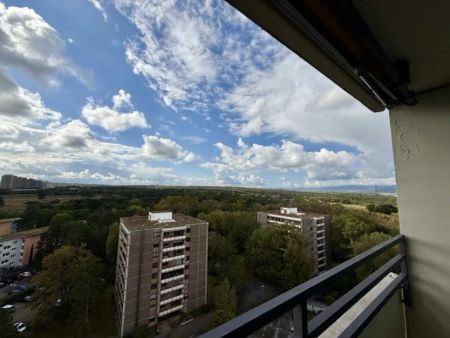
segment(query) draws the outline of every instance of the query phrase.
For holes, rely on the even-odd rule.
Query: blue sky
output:
[[[387,112],[373,114],[351,97],[223,1],[42,0],[38,1],[0,1],[0,174],[10,173],[60,182],[115,184],[232,185],[295,188],[305,186],[351,184],[395,184]]]

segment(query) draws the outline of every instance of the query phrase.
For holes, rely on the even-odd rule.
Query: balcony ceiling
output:
[[[227,0],[235,7],[289,48],[373,111],[378,111],[400,104],[415,104],[417,94],[450,84],[450,0],[433,0],[429,1],[417,0],[333,0]]]

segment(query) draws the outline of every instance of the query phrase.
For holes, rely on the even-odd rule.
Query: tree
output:
[[[58,213],[52,217],[49,224],[52,225],[56,226],[57,225],[61,225],[69,223],[72,221],[72,217],[70,214],[66,213]]]
[[[132,338],[151,338],[156,336],[157,334],[156,329],[152,327],[151,329],[150,327],[143,325],[142,325],[134,328],[130,336]]]
[[[110,261],[114,263],[116,259],[117,255],[118,240],[119,232],[119,225],[118,223],[114,223],[110,226],[108,236],[106,242],[106,256]],[[112,264],[113,266],[116,264]]]
[[[0,337],[5,338],[14,338],[19,337],[19,335],[16,329],[13,325],[13,318],[12,313],[11,311],[0,308]]]
[[[223,278],[229,275],[230,269],[232,269],[231,262],[235,254],[235,250],[233,246],[228,239],[214,232],[210,232],[208,239],[208,272],[215,275],[219,276]]]
[[[379,232],[373,232],[371,233],[362,235],[359,239],[351,242],[351,245],[354,255],[357,255],[388,239],[391,237],[386,234]],[[396,254],[396,249],[391,249],[373,258],[363,266],[357,270],[357,274],[360,279],[362,279],[380,267]]]
[[[0,198],[0,207],[3,207],[5,205],[4,200],[4,199],[1,195]]]
[[[299,230],[286,225],[284,226],[269,226],[255,231],[248,242],[246,253],[247,262],[250,267],[258,277],[266,281],[272,285],[280,289],[285,290],[303,282],[309,278],[313,272],[314,266],[312,255],[309,250],[309,242]]]
[[[213,302],[214,304],[215,310],[212,321],[210,325],[211,327],[215,327],[227,321],[228,321],[236,316],[237,306],[236,290],[231,284],[228,279],[224,279],[221,284],[216,287],[214,291],[214,298]]]
[[[33,278],[33,282],[36,286],[36,290],[33,296],[31,305],[36,311],[35,323],[46,325],[55,319],[55,314],[72,325],[74,331],[79,335],[86,336],[91,317],[91,309],[94,304],[96,292],[100,290],[102,286],[103,266],[100,260],[89,251],[83,248],[65,245],[55,250],[51,255],[44,258],[42,265],[42,270]]]
[[[363,213],[355,211],[346,211],[333,216],[333,225],[337,227],[341,230],[344,237],[349,240],[355,240],[359,237],[365,234],[373,232],[377,230],[377,224],[373,220],[369,218],[369,214],[367,212]]]

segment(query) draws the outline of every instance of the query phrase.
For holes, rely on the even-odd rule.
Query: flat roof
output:
[[[42,234],[43,233],[47,232],[49,227],[38,227],[40,228],[36,228],[8,234],[0,236],[0,241],[9,240],[17,238],[28,237]]]
[[[21,218],[9,218],[7,219],[0,219],[0,224],[2,223],[13,222],[18,220]]]
[[[129,231],[148,229],[157,228],[168,228],[189,225],[207,223],[206,221],[198,219],[193,217],[180,214],[173,214],[172,218],[175,222],[164,222],[152,221],[148,220],[148,216],[142,216],[122,217],[121,221]]]
[[[264,211],[264,213],[270,214],[274,214],[276,215],[290,217],[302,219],[305,218],[324,217],[329,215],[326,214],[310,212],[306,212],[300,211],[297,213],[282,213],[279,211]]]

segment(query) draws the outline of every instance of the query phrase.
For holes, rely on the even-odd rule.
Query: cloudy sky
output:
[[[375,115],[223,1],[176,0],[55,0],[25,1],[0,1],[0,174],[9,173],[60,182],[119,184],[233,185],[295,188],[305,186],[351,184],[394,184],[392,155],[387,111]]]

